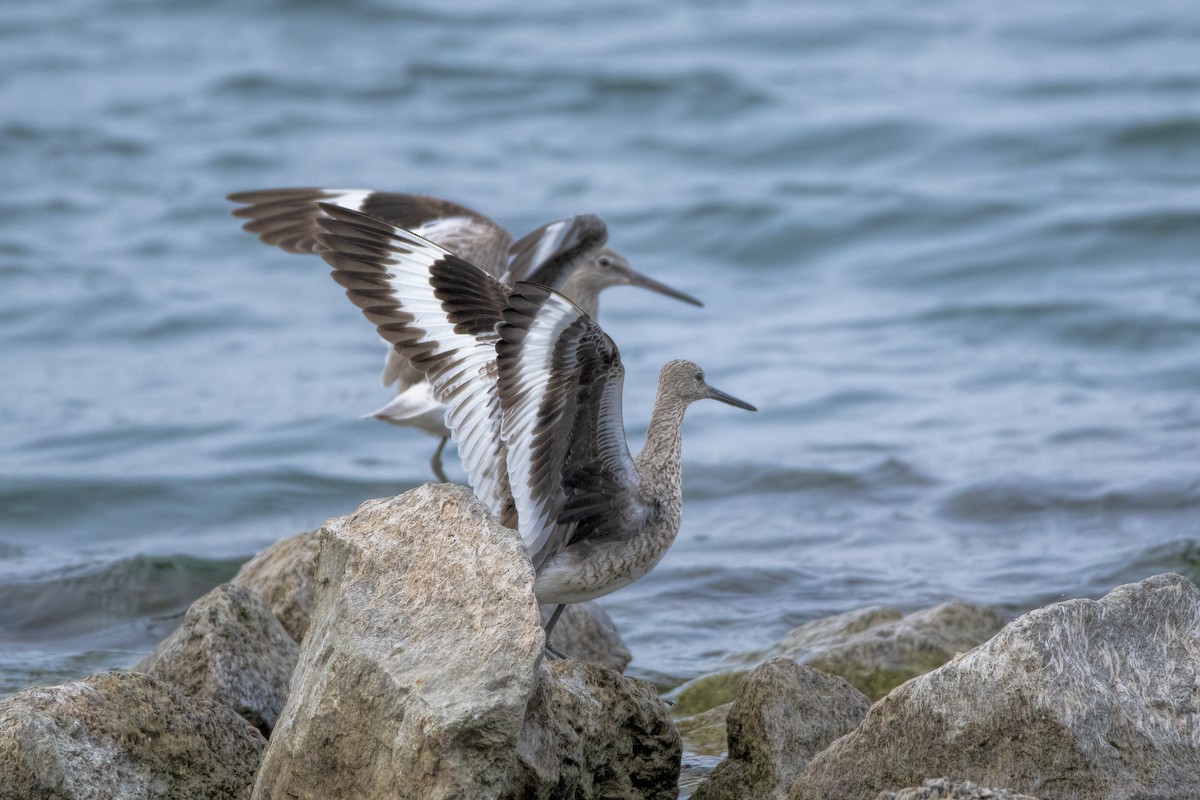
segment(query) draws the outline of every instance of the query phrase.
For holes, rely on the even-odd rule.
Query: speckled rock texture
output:
[[[894,791],[881,792],[875,800],[1039,800],[1039,798],[1005,789],[986,787],[982,787],[970,782],[957,782],[944,778],[928,779],[919,787],[912,787]]]
[[[187,696],[168,684],[144,674],[113,671],[58,686],[29,688],[0,701],[0,797],[4,800],[99,800],[103,799],[174,800],[182,797],[209,800],[247,799],[265,741],[255,728],[228,707],[204,698]]]
[[[298,647],[259,595],[244,587],[224,583],[191,605],[179,627],[148,656],[133,667],[134,671],[143,672],[170,683],[188,695],[208,698],[230,707],[267,736],[273,727],[286,699],[289,680],[297,660]]]
[[[792,788],[792,800],[874,799],[883,791],[918,785],[929,776],[948,776],[986,786],[999,786],[1047,800],[1106,800],[1198,797],[1200,786],[1200,591],[1183,577],[1167,573],[1116,589],[1100,600],[1072,600],[1035,610],[1013,621],[988,642],[935,671],[905,683],[875,704],[860,727],[813,758]]]
[[[397,498],[366,502],[353,515],[329,521],[321,533],[315,610],[301,650],[288,701],[274,731],[255,785],[254,798],[364,798],[673,797],[680,752],[678,737],[653,689],[602,667],[571,662],[543,664],[544,644],[529,559],[515,531],[500,527],[468,490],[450,485],[426,485]]]
[[[760,800],[785,797],[793,781],[810,758],[839,737],[853,730],[864,718],[870,703],[864,695],[841,678],[799,665],[788,659],[773,659],[761,665],[747,675],[727,715],[728,756],[692,796],[694,800]]]
[[[317,556],[319,549],[319,531],[312,531],[282,540],[265,549],[244,565],[231,582],[249,588],[263,597],[293,639],[299,643],[307,629],[312,615]],[[591,601],[566,607],[551,635],[551,643],[558,650],[572,659],[600,664],[622,671],[633,658],[611,618],[601,607]],[[543,623],[553,611],[553,605],[542,608]]]
[[[263,598],[292,638],[298,642],[302,639],[309,625],[313,610],[317,554],[319,549],[319,531],[312,531],[281,540],[261,552],[242,566],[231,582],[255,591]]]

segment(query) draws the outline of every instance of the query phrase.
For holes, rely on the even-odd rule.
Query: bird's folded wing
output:
[[[510,286],[520,281],[526,281],[553,288],[560,286],[573,262],[583,253],[603,245],[607,239],[606,224],[598,217],[587,213],[550,223],[525,235],[511,246],[508,267],[501,280]]]
[[[637,529],[646,512],[637,492],[638,475],[626,443],[621,406],[624,370],[615,344],[592,319],[570,301],[542,286],[519,282],[509,296],[497,347],[500,399],[504,414],[503,429],[510,485],[519,518],[521,535],[536,567],[564,547],[583,538],[613,535]]]
[[[323,214],[320,207],[322,203],[360,212],[401,228],[412,231],[498,276],[504,271],[513,237],[502,227],[479,212],[444,199],[419,195],[382,192],[366,189],[306,188],[279,188],[234,193],[227,196],[230,201],[246,205],[233,211],[234,216],[249,219],[242,228],[257,235],[264,242],[294,253],[312,253],[320,251],[316,238],[321,229],[317,221]]]
[[[508,291],[490,274],[439,246],[412,233],[357,212],[324,204],[318,237],[322,256],[333,269],[333,276],[386,341],[426,375],[438,400],[447,405],[446,420],[458,447],[473,490],[506,525],[516,526],[505,465],[505,449],[501,436],[501,413],[495,379],[497,328]]]

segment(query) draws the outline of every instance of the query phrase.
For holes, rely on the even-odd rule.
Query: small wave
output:
[[[889,457],[865,469],[855,472],[824,469],[777,469],[751,464],[732,469],[727,465],[690,465],[685,473],[686,496],[697,499],[712,499],[763,494],[799,494],[810,493],[863,496],[891,496],[898,490],[910,490],[931,485],[934,481],[914,466],[896,458]]]
[[[0,584],[0,606],[6,610],[0,617],[0,634],[7,640],[44,643],[79,637],[92,637],[107,629],[122,628],[139,619],[146,626],[152,618],[173,617],[214,586],[231,578],[243,560],[210,560],[185,556],[150,557],[139,556],[118,561],[46,574]],[[168,629],[175,624],[167,621]]]
[[[1097,515],[1142,514],[1160,512],[1167,513],[1200,509],[1200,481],[1157,482],[1134,488],[1100,489],[1090,485],[1057,484],[1031,479],[1010,479],[978,483],[952,492],[940,503],[938,514],[955,521],[991,523],[1009,521],[1042,514]]]

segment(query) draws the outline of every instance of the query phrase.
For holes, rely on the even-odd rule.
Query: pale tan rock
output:
[[[665,797],[662,787],[678,776],[679,744],[664,707],[649,686],[602,667],[573,663],[543,665],[544,646],[529,559],[516,532],[499,526],[468,490],[450,485],[425,485],[398,498],[366,502],[353,515],[329,521],[322,531],[315,610],[302,646],[288,701],[275,729],[256,782],[254,798],[325,798],[578,797]]]
[[[0,701],[0,800],[97,800],[101,798],[240,800],[247,798],[265,741],[258,731],[228,707],[204,698],[187,696],[168,684],[144,674],[113,671],[58,686],[29,688]]]
[[[1182,576],[1166,574],[1115,589],[1099,601],[1073,600],[1035,610],[1013,621],[989,641],[938,669],[904,684],[875,704],[860,727],[813,758],[792,788],[792,800],[840,798],[874,800],[880,792],[919,784],[929,775],[945,775],[986,786],[997,786],[1049,800],[1194,797],[1200,782],[1200,591]]]
[[[289,680],[297,659],[298,647],[259,595],[244,587],[223,583],[192,604],[179,627],[148,656],[133,667],[134,671],[143,672],[170,683],[188,695],[208,698],[230,707],[267,736],[284,705]]]
[[[313,609],[314,583],[316,571],[316,558],[319,547],[319,531],[312,531],[281,540],[261,552],[242,566],[231,582],[257,592],[269,606],[292,638],[298,642],[302,639],[309,625]]]

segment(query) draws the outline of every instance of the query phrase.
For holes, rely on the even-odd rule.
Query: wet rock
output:
[[[694,800],[755,800],[783,795],[810,758],[837,738],[853,730],[863,720],[869,706],[867,698],[843,679],[781,658],[765,662],[746,676],[730,709],[726,720],[729,756],[695,792]]]
[[[318,531],[311,531],[279,541],[264,550],[242,566],[231,582],[250,589],[259,594],[272,610],[292,639],[299,642],[307,630],[313,610],[314,586],[316,570],[316,558],[319,547]]]
[[[258,731],[230,709],[205,698],[189,697],[168,684],[141,673],[107,672],[58,686],[29,688],[0,701],[0,798],[71,800],[118,798],[234,800],[247,797],[265,741]]]
[[[939,667],[955,656],[987,640],[1002,628],[1003,621],[996,612],[986,607],[957,600],[944,603],[903,616],[894,609],[865,609],[814,622],[793,630],[773,650],[772,655],[786,657],[844,678],[874,701],[904,681]]]
[[[678,714],[695,714],[733,700],[750,666],[762,663],[766,658],[783,657],[841,677],[872,699],[877,699],[899,683],[931,670],[994,635],[1004,623],[992,609],[961,601],[952,601],[906,615],[895,609],[872,607],[814,621],[791,631],[780,643],[764,651],[748,653],[736,659],[748,667],[700,676],[669,693]]]
[[[298,647],[260,596],[245,587],[223,584],[198,600],[190,607],[178,629],[132,669],[171,683],[187,695],[207,698],[228,706],[268,736],[284,704],[289,680],[296,663]]]
[[[468,490],[450,485],[425,485],[398,498],[366,502],[352,516],[331,520],[322,531],[315,612],[303,643],[289,698],[274,732],[256,782],[254,798],[401,797],[672,797],[679,764],[679,741],[665,709],[649,686],[598,666],[574,663],[543,665],[543,641],[529,560],[516,532],[500,527]]]
[[[551,645],[562,654],[575,660],[601,664],[622,673],[631,660],[631,654],[608,614],[592,601],[567,606],[556,623],[550,638]],[[554,606],[550,605],[541,607],[541,618],[544,625],[553,612]]]
[[[926,780],[922,786],[893,791],[881,792],[875,800],[1040,800],[1038,798],[1004,789],[982,787],[970,782],[958,782],[943,778]]]
[[[686,749],[689,753],[712,756],[724,756],[727,751],[727,715],[733,704],[731,702],[707,710],[695,715],[678,719],[676,724]]]
[[[1168,798],[1194,796],[1200,781],[1200,591],[1182,576],[1167,574],[1117,588],[1099,601],[1073,600],[1035,610],[1015,620],[986,643],[937,670],[900,686],[872,707],[861,726],[812,759],[791,790],[793,800],[812,798],[876,798],[881,791],[919,784],[928,775],[949,775],[987,786],[1000,786],[1048,800],[1072,798]]]
[[[713,708],[731,703],[734,699],[748,670],[735,670],[700,676],[676,688],[668,696],[674,704],[676,715],[696,715]]]

